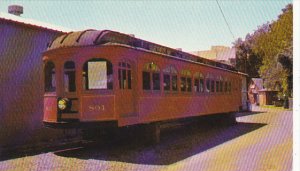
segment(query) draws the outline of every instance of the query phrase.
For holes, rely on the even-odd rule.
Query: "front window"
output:
[[[90,60],[86,62],[85,63],[83,67],[83,86],[85,90],[104,90],[109,89],[107,90],[113,89],[113,69],[112,64],[111,62],[104,59],[96,58]]]
[[[53,62],[47,62],[44,69],[45,86],[45,92],[55,92],[56,88],[56,84],[55,71],[55,66]]]
[[[75,63],[72,61],[67,61],[64,65],[64,88],[65,92],[74,92],[76,91],[75,74]]]

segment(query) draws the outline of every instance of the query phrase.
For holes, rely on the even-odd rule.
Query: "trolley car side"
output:
[[[86,30],[86,31],[70,33],[57,38],[49,46],[48,50],[43,54],[45,86],[44,105],[44,123],[49,126],[56,127],[76,127],[84,125],[111,125],[120,127],[129,125],[142,124],[188,117],[237,112],[241,104],[241,79],[246,75],[236,71],[231,66],[202,58],[180,51],[138,39],[128,35],[107,30],[102,31]]]

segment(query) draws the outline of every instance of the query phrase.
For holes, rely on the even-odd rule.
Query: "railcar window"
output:
[[[215,81],[213,80],[211,80],[211,92],[214,92],[215,90]]]
[[[196,78],[194,80],[194,92],[199,92],[200,87],[199,89],[200,86],[199,85],[199,80],[200,79]]]
[[[213,77],[209,72],[206,77],[206,81],[205,79],[206,83],[206,92],[211,93],[209,92],[214,92],[214,78]]]
[[[223,90],[223,81],[220,81],[220,92],[224,91]]]
[[[105,59],[98,58],[94,58],[84,63],[83,68],[83,86],[85,90],[89,90],[100,89],[104,90],[109,89],[113,89],[113,70],[112,63],[109,61]]]
[[[160,70],[158,66],[152,62],[153,63],[148,63],[144,66],[143,77],[143,89],[146,90],[151,90],[152,87],[152,90],[160,90]]]
[[[192,91],[192,79],[191,78],[187,78],[187,91],[190,92]]]
[[[152,77],[153,75],[153,90],[160,90],[160,73],[153,73]]]
[[[177,91],[178,90],[177,81],[177,76],[175,75],[173,76],[172,77],[172,91]]]
[[[164,87],[165,92],[166,91],[170,91],[170,84],[171,78],[170,80],[170,75],[165,74],[163,75],[164,81],[164,85],[163,83]]]
[[[194,79],[194,91],[197,92],[203,92],[204,90],[203,79],[203,75],[201,73],[197,72],[196,74],[195,72]]]
[[[220,83],[217,79],[216,84],[216,92],[219,92],[219,83]]]
[[[227,89],[228,87],[227,86],[227,82],[228,81],[224,82],[224,92],[225,92],[229,91]]]
[[[72,61],[67,61],[64,65],[64,88],[65,92],[74,92],[76,91],[75,74],[75,63]]]
[[[172,91],[177,91],[177,71],[173,66],[170,66],[166,67],[163,71],[163,81],[164,81],[163,83],[164,91],[170,91],[172,86]]]
[[[122,89],[131,89],[131,81],[132,77],[131,72],[131,65],[129,63],[125,62],[119,62],[118,76],[119,84],[119,88]]]
[[[181,91],[183,92],[188,91],[186,92],[191,92],[192,88],[191,86],[192,86],[191,72],[188,70],[182,70],[181,73]]]
[[[56,84],[55,71],[55,66],[53,62],[47,62],[44,69],[45,79],[45,92],[55,92],[56,88]]]
[[[206,81],[206,92],[210,92],[210,79],[207,78]]]
[[[185,77],[181,77],[181,90],[182,92],[186,91],[186,78]]]
[[[204,79],[202,79],[204,78],[200,79],[200,92],[204,92]]]
[[[150,83],[151,83],[150,79],[151,81],[150,76],[150,72],[143,72],[143,89],[146,90],[150,90],[151,88]]]
[[[131,71],[132,70],[128,70],[127,72],[128,80],[128,89],[131,89],[132,88],[131,83],[132,78]]]

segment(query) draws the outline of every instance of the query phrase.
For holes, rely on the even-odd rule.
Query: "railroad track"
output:
[[[54,152],[60,152],[84,148],[87,146],[91,145],[96,142],[95,141],[89,140],[85,140],[77,138],[75,139],[65,139],[58,141],[54,142],[48,141],[50,142],[40,142],[40,143],[21,145],[23,146],[2,147],[0,150],[0,161],[15,158],[29,156],[35,155],[43,153]]]

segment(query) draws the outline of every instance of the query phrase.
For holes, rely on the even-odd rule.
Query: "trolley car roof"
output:
[[[50,50],[67,47],[86,46],[94,46],[108,44],[118,44],[130,46],[135,48],[139,48],[154,52],[176,57],[176,58],[180,58],[191,61],[208,65],[233,71],[237,71],[233,66],[219,62],[218,62],[201,57],[187,53],[185,52],[160,45],[134,37],[134,36],[118,32],[107,30],[83,30],[85,31],[70,32],[58,37],[51,42],[48,47],[48,50]]]

